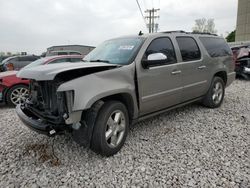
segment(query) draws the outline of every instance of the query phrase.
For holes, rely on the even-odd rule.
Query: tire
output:
[[[28,86],[24,85],[16,85],[12,87],[8,90],[8,91],[6,95],[6,101],[8,105],[13,106],[17,106],[15,105],[19,104],[23,103],[28,96],[29,95],[28,91],[29,92]]]
[[[129,128],[129,119],[128,112],[126,106],[122,103],[118,101],[108,101],[102,106],[98,114],[94,128],[91,143],[91,149],[97,153],[98,153],[105,156],[110,156],[116,154],[122,147],[123,146],[126,139]]]
[[[211,85],[207,93],[202,102],[204,106],[211,108],[216,108],[220,107],[223,101],[225,92],[225,84],[221,77],[214,77],[212,81]]]

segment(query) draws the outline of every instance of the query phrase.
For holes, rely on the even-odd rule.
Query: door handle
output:
[[[206,68],[206,66],[204,64],[203,66],[200,66],[197,68],[201,70]]]
[[[179,70],[171,72],[172,76],[173,75],[181,74],[181,70]]]

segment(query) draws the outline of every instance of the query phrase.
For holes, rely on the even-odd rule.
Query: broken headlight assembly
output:
[[[67,109],[69,114],[70,113],[71,113],[73,108],[74,102],[74,91],[72,90],[68,91],[65,91],[66,103]]]

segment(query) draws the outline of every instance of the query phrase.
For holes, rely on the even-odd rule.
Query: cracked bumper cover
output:
[[[18,116],[20,119],[24,124],[25,125],[32,130],[45,135],[50,136],[50,131],[53,130],[52,125],[44,123],[38,120],[34,119],[27,114],[26,115],[25,111],[21,105],[20,104],[16,106],[16,112]]]

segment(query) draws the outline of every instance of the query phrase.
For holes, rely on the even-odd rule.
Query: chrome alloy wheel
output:
[[[216,83],[215,84],[213,88],[212,100],[213,100],[215,104],[219,104],[221,102],[223,95],[223,88],[222,83],[218,82]]]
[[[28,89],[23,87],[20,87],[15,89],[11,92],[10,96],[11,102],[15,105],[17,105],[23,103],[26,99],[28,97],[29,93]]]
[[[119,145],[121,142],[123,138],[125,133],[126,125],[125,116],[123,112],[119,110],[115,110],[110,116],[107,122],[106,127],[105,138],[106,136],[106,141],[109,147],[113,148]]]

